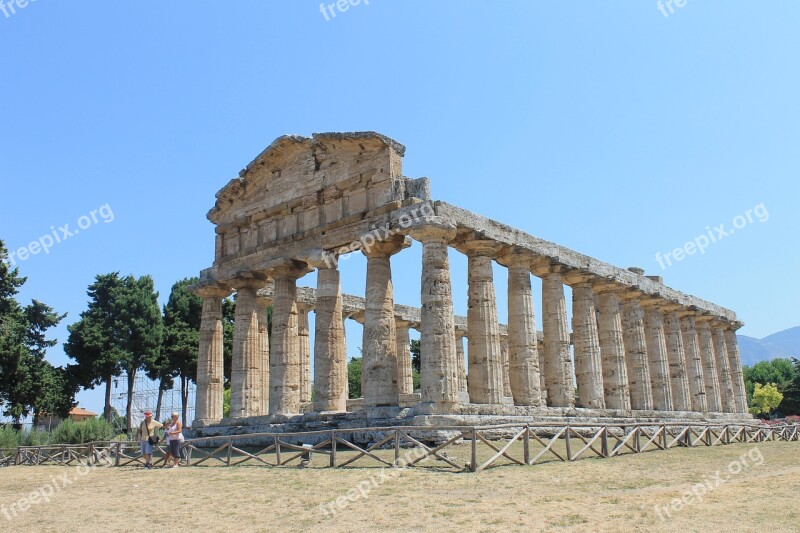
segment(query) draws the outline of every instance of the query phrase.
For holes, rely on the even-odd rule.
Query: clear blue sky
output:
[[[73,232],[80,218],[108,203],[114,216],[112,222],[81,220],[87,229],[18,264],[29,279],[20,299],[37,298],[70,315],[54,333],[61,343],[86,303],[85,291],[97,273],[152,274],[164,302],[173,282],[209,266],[213,258],[213,227],[205,218],[216,192],[279,134],[375,130],[406,144],[405,175],[430,177],[435,198],[455,204],[622,267],[641,266],[671,286],[735,310],[746,326],[740,333],[760,337],[799,324],[797,275],[800,259],[797,244],[800,153],[800,31],[800,3],[789,1],[692,0],[665,18],[654,1],[594,2],[370,0],[326,20],[317,1],[72,2],[39,0],[7,17],[0,11],[0,70],[4,87],[0,115],[0,236],[13,251],[67,223]],[[735,217],[762,203],[770,217],[763,223],[758,218],[705,250],[662,270],[656,258],[724,223],[728,231]],[[397,302],[419,304],[419,247],[398,255],[394,263]],[[466,313],[466,260],[451,251],[456,312]],[[344,290],[364,294],[364,259],[356,257],[343,264]],[[496,269],[500,320],[505,320],[505,272]],[[103,397],[100,390],[79,395],[84,406],[99,409]],[[349,354],[356,354],[361,329],[348,327]],[[56,365],[68,362],[59,344],[48,356]]]

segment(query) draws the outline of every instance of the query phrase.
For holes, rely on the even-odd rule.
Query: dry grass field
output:
[[[0,468],[0,531],[283,531],[555,531],[800,531],[800,508],[796,505],[800,480],[800,442],[769,442],[694,449],[681,448],[606,459],[586,459],[571,463],[551,462],[534,466],[503,466],[476,474],[443,472],[425,468],[386,470],[380,468],[310,469],[245,466],[230,468],[203,467],[145,470],[140,467],[80,469],[54,466]],[[671,503],[682,498],[685,504]]]

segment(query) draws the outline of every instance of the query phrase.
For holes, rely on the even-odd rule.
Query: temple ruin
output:
[[[732,311],[664,286],[661,277],[647,276],[638,268],[619,268],[430,197],[430,180],[402,176],[403,145],[382,135],[368,132],[316,134],[312,137],[284,136],[274,142],[220,191],[208,218],[216,227],[215,259],[193,290],[204,299],[198,364],[195,430],[211,435],[223,428],[338,425],[468,423],[519,420],[749,420],[740,356],[735,331],[743,325]],[[412,239],[422,243],[421,309],[394,302],[391,257],[410,245]],[[363,398],[349,401],[344,320],[357,320],[363,324]],[[231,417],[223,419],[223,330],[221,300],[237,292],[231,383]],[[339,256],[358,252],[368,258],[364,298],[341,294]],[[468,256],[468,316],[454,316],[449,261],[451,248]],[[492,265],[494,261],[508,269],[508,325],[499,324]],[[408,331],[412,328],[421,332],[421,388],[412,390]],[[541,329],[538,333],[530,275],[542,279]],[[298,287],[299,280],[316,269],[317,288]],[[565,284],[572,288],[572,321],[568,323]],[[309,312],[316,313],[313,348],[309,330]],[[267,335],[267,309],[272,306],[272,336]]]

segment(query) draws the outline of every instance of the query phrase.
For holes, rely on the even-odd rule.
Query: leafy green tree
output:
[[[790,359],[778,358],[770,361],[761,361],[750,367],[745,366],[743,369],[748,401],[752,398],[756,382],[765,385],[775,383],[779,391],[783,392],[795,378],[797,374],[796,370]]]
[[[750,412],[756,415],[768,415],[774,411],[781,403],[783,399],[783,395],[779,391],[775,384],[771,384],[763,385],[756,382],[752,402],[752,406]]]
[[[199,334],[203,302],[201,298],[190,292],[189,287],[198,281],[196,277],[179,281],[174,284],[167,304],[164,309],[164,316],[165,332],[162,352],[168,364],[167,368],[179,379],[181,387],[182,413],[182,424],[186,426],[186,419],[189,383],[196,380],[199,340]]]
[[[800,415],[800,359],[796,358],[792,358],[793,365],[795,370],[795,376],[791,383],[788,384],[782,392],[784,397],[779,407],[779,411],[785,416]]]
[[[113,377],[118,376],[124,371],[127,375],[128,389],[126,412],[126,424],[130,433],[135,378],[139,370],[153,366],[159,355],[163,336],[163,321],[152,278],[148,276],[137,278],[130,276],[120,277],[118,272],[97,276],[94,284],[89,287],[88,293],[90,300],[87,310],[82,313],[79,321],[69,327],[70,335],[64,347],[66,353],[77,362],[70,369],[72,374],[79,383],[88,388],[93,388],[101,383],[106,385],[104,416],[107,421],[111,421],[111,389]]]
[[[348,373],[349,395],[350,399],[360,398],[362,395],[361,386],[362,364],[362,358],[359,357],[348,360]]]
[[[96,276],[95,281],[88,289],[87,293],[90,299],[87,310],[82,312],[78,321],[68,327],[69,336],[63,350],[76,362],[68,368],[72,376],[83,388],[92,389],[101,384],[105,384],[104,417],[106,421],[112,421],[111,399],[113,378],[120,375],[123,355],[120,341],[121,334],[118,330],[116,322],[119,293],[122,289],[122,281],[118,272]]]
[[[26,278],[19,276],[18,268],[11,269],[7,261],[7,253],[4,243],[0,240],[0,401],[4,408],[4,414],[13,418],[18,428],[23,418],[32,414],[36,417],[45,410],[50,410],[51,414],[64,415],[72,407],[76,390],[58,368],[50,364],[45,358],[47,350],[58,342],[47,338],[47,331],[57,325],[66,315],[60,315],[47,305],[36,300],[24,307],[19,304],[15,297]]]
[[[412,373],[415,369],[418,375],[421,371],[421,347],[420,340],[410,340],[410,348],[412,359]]]

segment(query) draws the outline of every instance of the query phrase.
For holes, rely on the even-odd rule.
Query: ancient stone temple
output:
[[[208,217],[216,228],[215,260],[193,290],[204,299],[199,352],[195,428],[292,425],[299,428],[322,424],[429,424],[440,420],[450,424],[515,420],[588,419],[593,420],[748,419],[741,363],[735,332],[742,325],[732,311],[664,286],[661,277],[647,276],[639,268],[622,269],[432,198],[428,179],[409,179],[402,172],[403,145],[378,133],[331,133],[280,137],[219,192]],[[393,300],[392,259],[414,240],[422,243],[421,308],[403,306]],[[357,320],[363,324],[363,398],[349,401],[344,320]],[[237,294],[231,377],[231,418],[223,419],[223,329],[221,300],[233,293]],[[363,252],[367,261],[364,297],[342,295],[338,256]],[[455,252],[468,256],[468,286],[455,288],[468,293],[468,316],[454,316],[449,258]],[[508,269],[508,324],[499,324],[492,265],[496,262]],[[412,327],[421,335],[421,390],[413,391],[409,339]],[[542,301],[533,303],[531,275],[542,279]],[[303,276],[317,270],[317,287],[301,287]],[[565,284],[572,288],[572,320],[568,321]],[[308,313],[316,313],[312,345]],[[271,337],[268,333],[267,311],[272,308]]]

